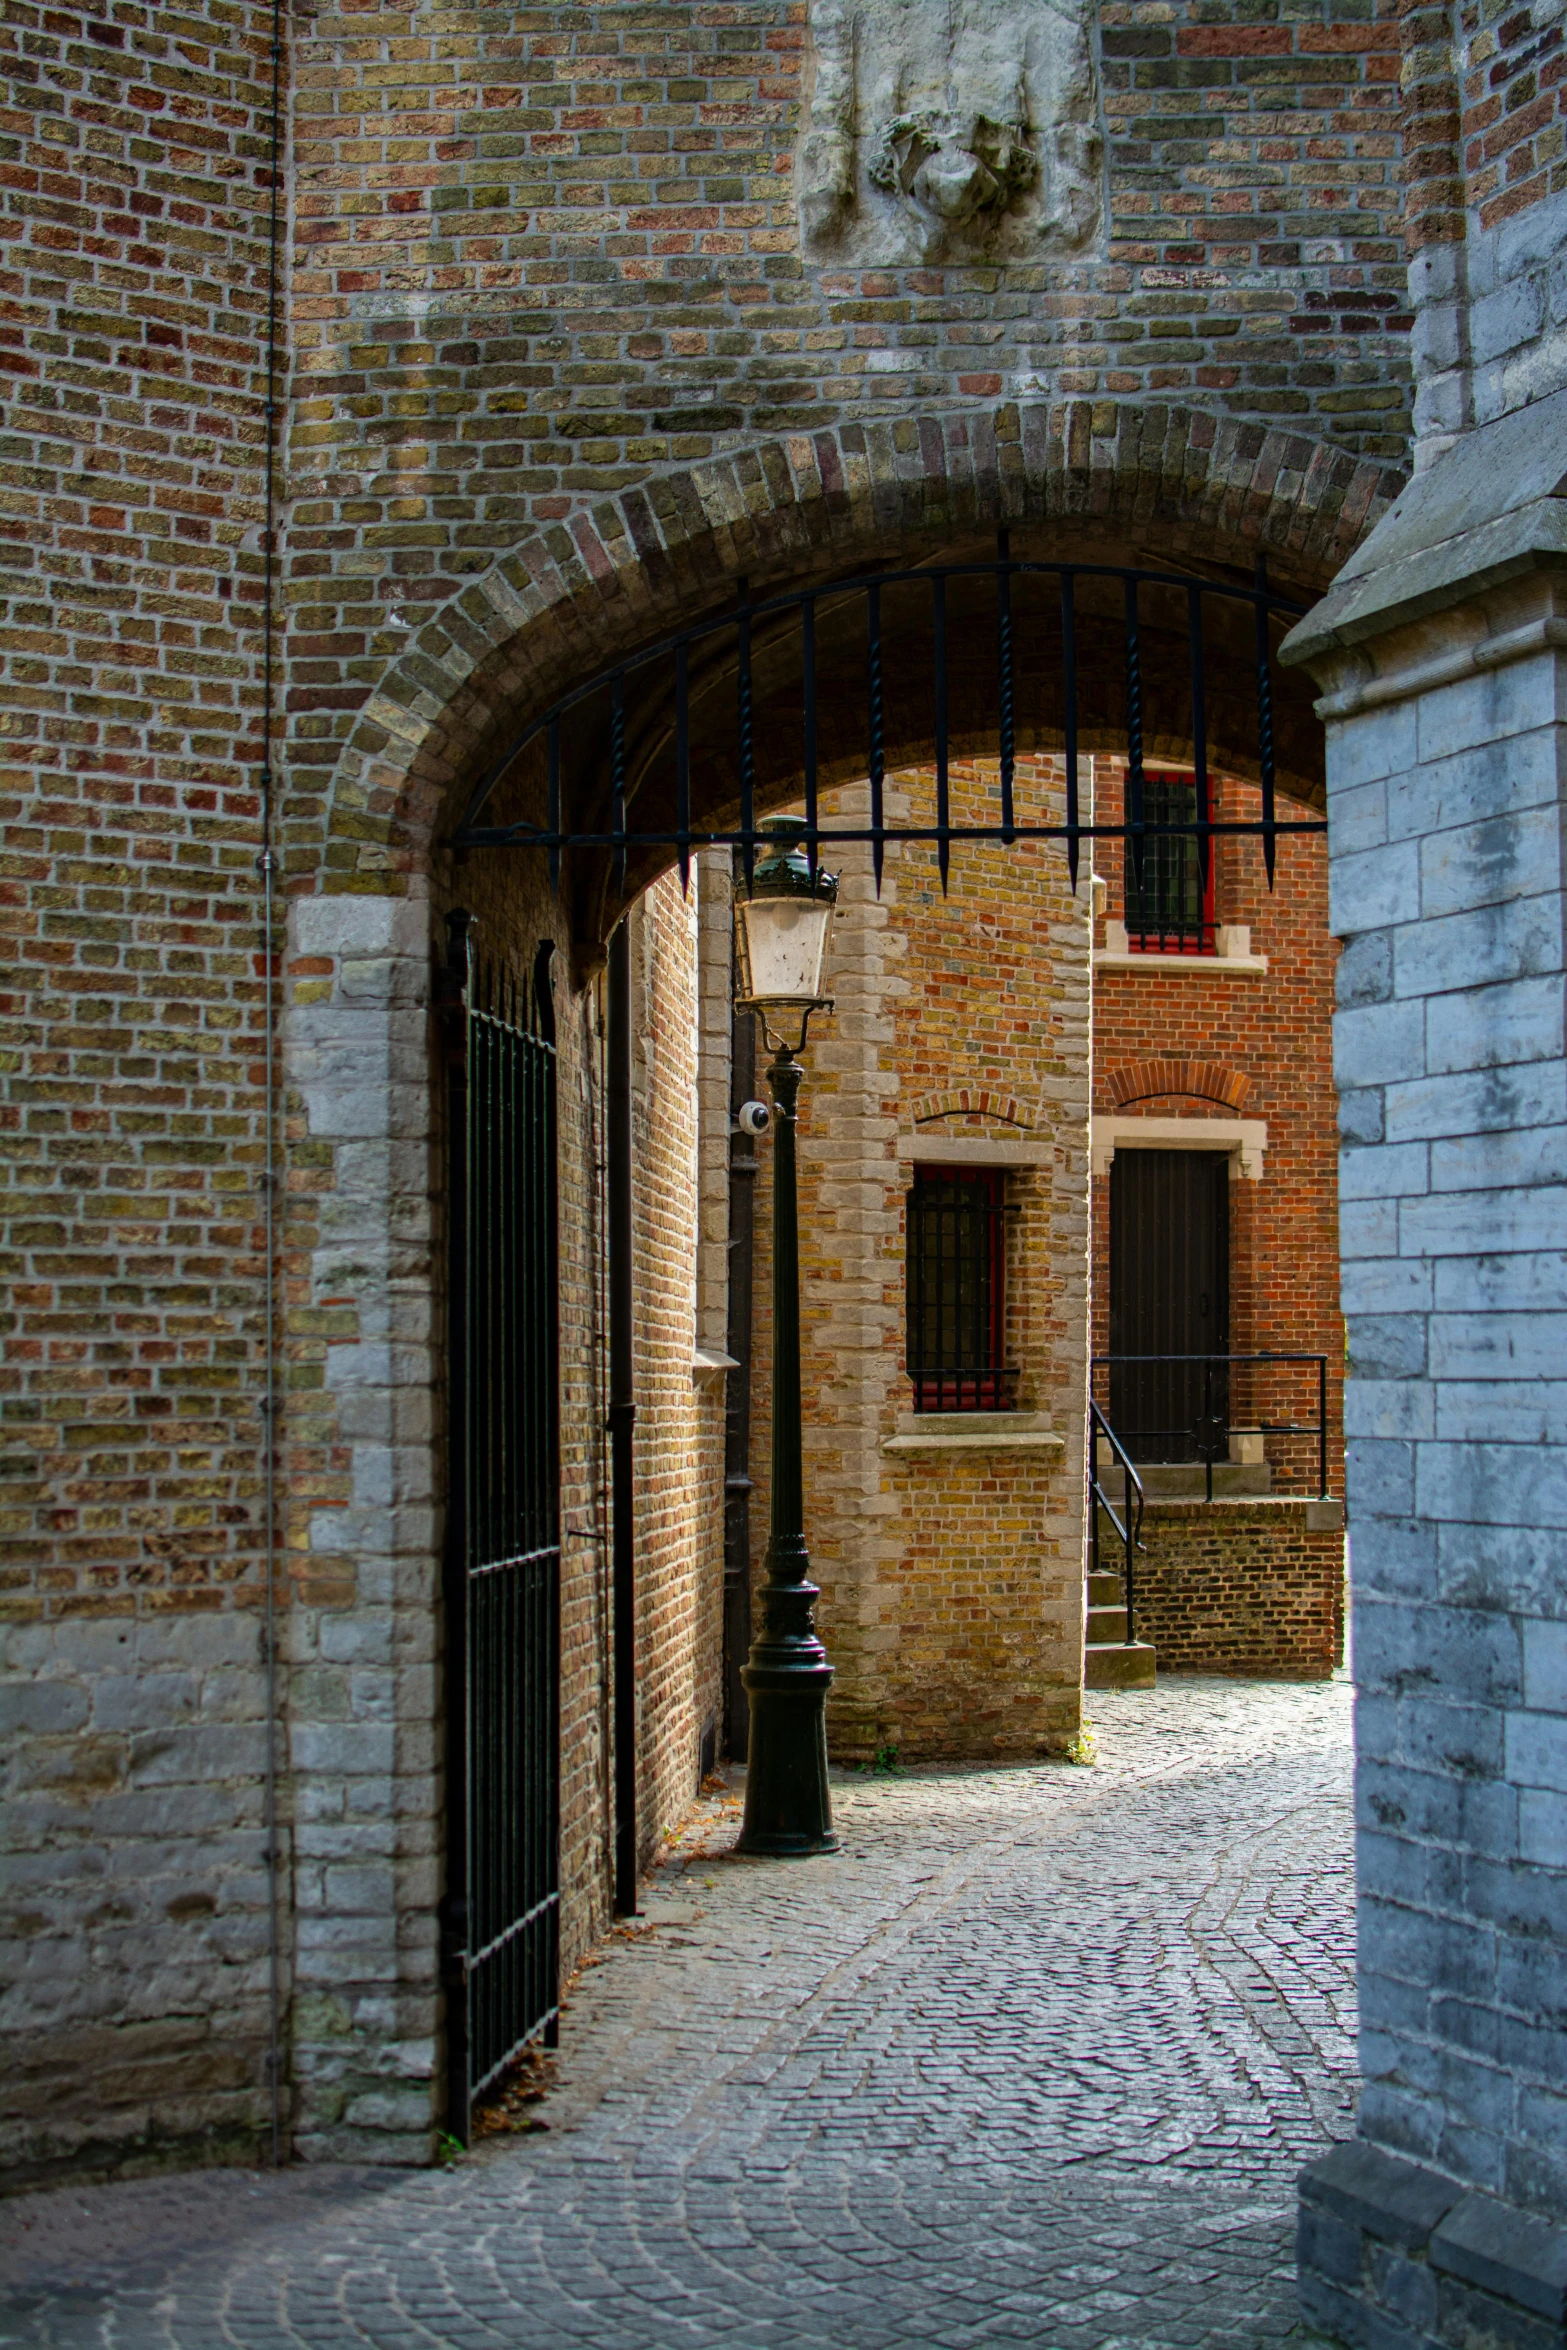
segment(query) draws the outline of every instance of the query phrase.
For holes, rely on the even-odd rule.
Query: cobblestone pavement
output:
[[[1312,2339],[1295,2316],[1291,2261],[1293,2179],[1305,2159],[1350,2126],[1353,2065],[1348,1689],[1178,1679],[1149,1694],[1094,1694],[1099,1764],[847,1780],[835,1798],[848,1852],[816,1863],[766,1864],[733,1859],[734,1804],[712,1801],[651,1889],[641,1931],[615,1939],[579,1979],[563,2027],[558,2086],[540,2107],[549,2133],[496,2138],[447,2172],[207,2173],[33,2196],[0,2207],[0,2342],[138,2350],[348,2350],[502,2350],[872,2350],[1024,2343],[1046,2350],[1251,2349]]]

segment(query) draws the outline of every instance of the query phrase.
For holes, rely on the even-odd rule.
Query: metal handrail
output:
[[[1099,1514],[1102,1509],[1121,1539],[1124,1548],[1123,1579],[1125,1599],[1126,1645],[1135,1645],[1135,1592],[1134,1553],[1147,1548],[1140,1539],[1145,1499],[1141,1478],[1128,1452],[1098,1404],[1090,1396],[1088,1439],[1090,1506],[1090,1540],[1091,1574],[1101,1572]],[[1118,1515],[1100,1481],[1098,1467],[1098,1437],[1105,1438],[1123,1468],[1123,1517]]]
[[[1217,1425],[1213,1404],[1213,1369],[1215,1365],[1276,1364],[1315,1365],[1317,1374],[1317,1413],[1315,1421],[1269,1420],[1225,1422],[1226,1434],[1315,1435],[1318,1449],[1318,1499],[1328,1496],[1327,1355],[1316,1353],[1295,1353],[1264,1350],[1251,1353],[1183,1354],[1099,1354],[1091,1358],[1090,1377],[1103,1365],[1201,1363],[1204,1367],[1203,1411],[1197,1421],[1180,1426],[1141,1427],[1125,1431],[1130,1437],[1189,1437],[1199,1444],[1205,1468],[1205,1499],[1212,1503],[1214,1454],[1208,1433]]]

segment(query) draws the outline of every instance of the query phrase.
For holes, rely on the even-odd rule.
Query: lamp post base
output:
[[[771,1857],[808,1857],[840,1851],[841,1839],[833,1829],[827,1770],[825,1699],[834,1674],[817,1642],[817,1657],[795,1662],[753,1658],[741,1672],[750,1708],[744,1820],[737,1848],[742,1853]]]

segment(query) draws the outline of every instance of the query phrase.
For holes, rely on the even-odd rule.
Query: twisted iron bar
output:
[[[1014,685],[1009,534],[1004,530],[998,534],[998,639],[1001,825],[1003,842],[1010,845],[1013,839],[1015,747]]]

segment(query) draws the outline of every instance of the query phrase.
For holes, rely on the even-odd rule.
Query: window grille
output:
[[[1210,848],[1204,872],[1199,840],[1194,831],[1160,831],[1165,826],[1194,827],[1198,814],[1195,782],[1179,776],[1149,773],[1144,782],[1145,831],[1138,846],[1129,833],[1125,843],[1124,875],[1127,941],[1134,950],[1213,954],[1216,945],[1214,915],[1214,859]]]
[[[917,1168],[907,1204],[906,1266],[907,1270],[908,1364],[917,1412],[1004,1409],[1010,1373],[1003,1362],[1005,1229],[1004,1180],[999,1170]]]

